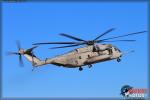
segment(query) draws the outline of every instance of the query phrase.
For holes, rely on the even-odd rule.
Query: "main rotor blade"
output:
[[[82,41],[87,42],[85,40],[72,36],[64,33],[60,33],[61,36],[67,37],[78,41]]]
[[[133,35],[139,34],[147,32],[148,31],[142,31],[140,32],[132,33],[124,35],[113,37],[100,40],[95,41],[98,42],[102,42],[102,41],[114,39],[124,37],[128,36]]]
[[[105,41],[101,41],[104,42],[135,42],[137,40],[119,40],[107,41],[103,40]]]
[[[38,45],[51,44],[77,44],[79,42],[46,42],[44,43],[35,43],[32,45]]]
[[[94,39],[94,41],[99,39],[101,37],[105,35],[114,30],[116,29],[114,28],[112,28],[108,30]]]
[[[63,48],[72,47],[81,45],[83,44],[76,44],[74,45],[69,45],[65,46],[53,47],[49,49],[54,49]]]

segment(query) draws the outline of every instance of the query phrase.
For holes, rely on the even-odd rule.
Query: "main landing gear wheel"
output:
[[[81,67],[79,67],[79,71],[82,71],[84,69]]]
[[[119,58],[117,58],[117,62],[120,62],[122,60]]]

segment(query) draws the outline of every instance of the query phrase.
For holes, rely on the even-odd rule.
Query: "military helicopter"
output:
[[[88,40],[88,41],[74,36],[63,33],[58,34],[60,35],[74,40],[76,40],[76,42],[50,42],[38,43],[34,43],[35,46],[31,48],[26,50],[21,48],[20,44],[18,41],[17,44],[18,52],[10,52],[7,54],[12,55],[19,55],[19,61],[21,66],[23,65],[22,56],[22,55],[27,58],[27,60],[31,62],[34,68],[44,65],[49,64],[51,64],[68,68],[79,68],[79,72],[83,70],[83,66],[87,66],[86,65],[90,68],[92,67],[92,64],[116,59],[119,63],[121,60],[121,58],[124,53],[123,53],[115,46],[111,44],[102,44],[104,42],[114,42],[118,41],[127,42],[133,42],[136,40],[116,40],[110,41],[110,40],[128,36],[135,35],[143,33],[147,32],[146,31],[142,31],[128,34],[117,36],[112,37],[103,39],[100,39],[100,38],[114,30],[115,30],[115,28],[111,28],[105,32],[99,35],[99,36],[92,40]],[[62,45],[63,43],[63,46],[53,47],[49,49],[67,48],[70,47],[74,47],[78,46],[85,45],[84,47],[77,48],[71,51],[61,55],[53,57],[54,58],[47,58],[44,60],[43,61],[38,58],[34,55],[33,50],[34,49],[40,45],[44,45],[45,44],[58,44]],[[99,42],[100,44],[98,44]],[[65,47],[64,45],[65,43]],[[132,50],[131,52],[133,52]]]

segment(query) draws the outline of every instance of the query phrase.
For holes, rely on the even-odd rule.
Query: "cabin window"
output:
[[[78,52],[78,49],[74,50],[77,52]]]
[[[82,59],[80,55],[79,58],[80,59]]]
[[[116,52],[117,50],[117,48],[113,48],[115,49]]]
[[[108,49],[109,54],[110,54],[114,53],[112,51],[112,49]]]
[[[100,51],[100,48],[97,44],[96,46],[96,50],[99,51]]]

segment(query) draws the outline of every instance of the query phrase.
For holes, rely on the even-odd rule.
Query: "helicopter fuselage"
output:
[[[84,47],[83,48],[79,48],[65,54],[60,56],[56,56],[56,57],[51,59],[47,59],[46,63],[47,62],[51,61],[49,62],[52,64],[54,64],[59,66],[70,67],[68,68],[80,67],[86,65],[90,65],[96,63],[105,61],[119,58],[121,55],[121,54],[120,50],[115,47],[111,46],[108,44],[98,44],[94,46],[97,48],[94,52],[93,49],[93,45]]]

